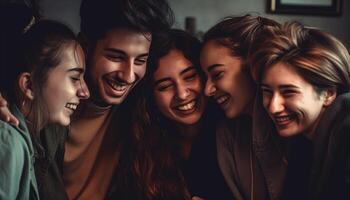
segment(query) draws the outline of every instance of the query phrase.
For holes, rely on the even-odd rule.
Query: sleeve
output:
[[[23,139],[18,133],[18,137],[12,130],[4,128],[4,126],[0,126],[0,199],[16,199],[19,192],[22,174],[23,169],[25,160],[25,150],[24,146],[25,144]]]

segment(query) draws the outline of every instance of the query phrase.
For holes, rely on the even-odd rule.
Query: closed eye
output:
[[[190,81],[195,80],[198,76],[198,74],[196,73],[191,74],[189,75],[184,77],[184,80]]]
[[[70,77],[73,82],[75,82],[80,81],[80,77]]]
[[[147,57],[143,58],[139,58],[135,59],[135,65],[144,65],[147,61]]]
[[[124,60],[124,56],[120,55],[110,54],[108,54],[106,55],[107,59],[108,59],[114,62],[119,62],[123,60]]]
[[[261,92],[262,90],[263,95],[271,95],[273,93],[272,90],[266,87],[261,87]]]
[[[283,96],[289,97],[294,95],[300,92],[297,92],[299,91],[288,89],[284,90],[281,91],[281,92]]]
[[[167,91],[166,90],[171,88],[173,85],[174,84],[161,84],[157,86],[156,89],[161,92],[163,91]]]
[[[212,74],[212,79],[215,80],[219,80],[222,76],[223,78],[224,72],[222,71],[220,72],[216,72]]]

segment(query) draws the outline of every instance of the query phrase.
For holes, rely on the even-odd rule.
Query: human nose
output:
[[[278,94],[273,94],[273,95],[268,103],[268,110],[271,114],[275,114],[279,113],[283,111],[285,107],[284,106],[284,98]]]
[[[80,82],[80,87],[77,92],[77,96],[81,99],[88,99],[90,97],[90,93],[86,83],[84,79],[83,78]]]
[[[179,99],[184,100],[189,96],[190,92],[189,93],[189,88],[185,85],[181,85],[181,84],[177,86],[177,93],[176,95]]]
[[[132,61],[128,61],[123,64],[122,68],[119,72],[118,74],[119,78],[128,83],[132,83],[135,82],[136,78],[136,76],[134,70],[134,65]]]
[[[205,88],[204,91],[206,96],[213,96],[215,94],[216,88],[214,84],[213,83],[210,78],[208,78],[205,84]]]

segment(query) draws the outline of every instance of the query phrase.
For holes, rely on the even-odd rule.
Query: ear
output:
[[[326,107],[332,104],[336,97],[337,97],[337,93],[335,88],[329,88],[331,89],[326,89],[324,92],[324,106]]]
[[[24,95],[27,98],[31,100],[35,99],[34,98],[33,92],[32,89],[31,78],[31,74],[27,72],[25,72],[20,74],[18,84],[19,82],[19,87],[21,91]]]

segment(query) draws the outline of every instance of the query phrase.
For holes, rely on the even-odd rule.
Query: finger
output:
[[[11,113],[7,107],[0,107],[0,120],[2,120],[11,124],[18,126],[19,124],[19,122],[17,118],[13,115]]]
[[[7,107],[7,101],[0,96],[0,107]]]
[[[19,121],[18,120],[14,115],[10,114],[9,118],[8,123],[10,123],[16,126],[20,125],[19,124]]]

